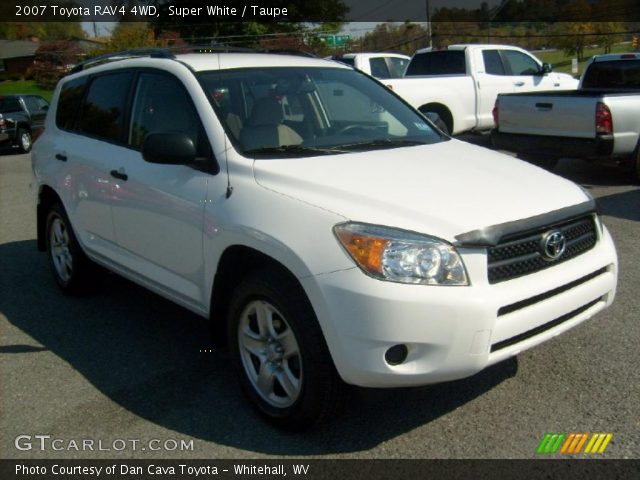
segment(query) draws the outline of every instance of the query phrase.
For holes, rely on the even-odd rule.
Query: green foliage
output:
[[[35,81],[31,80],[21,80],[17,81],[4,81],[0,82],[0,95],[17,94],[35,94],[41,96],[50,102],[53,93],[53,89],[45,89],[37,85]]]

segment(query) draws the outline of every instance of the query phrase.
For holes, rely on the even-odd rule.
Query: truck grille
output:
[[[589,215],[584,217],[545,227],[532,232],[517,234],[508,237],[495,246],[488,248],[488,275],[489,283],[494,284],[536,272],[573,258],[593,248],[596,242],[596,228],[593,215]],[[545,252],[545,239],[553,232],[559,232],[564,238],[564,250],[555,258],[551,258]]]

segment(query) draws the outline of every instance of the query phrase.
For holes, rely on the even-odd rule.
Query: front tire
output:
[[[92,262],[86,257],[77,240],[65,211],[61,204],[54,204],[50,209],[47,216],[46,227],[47,251],[55,281],[65,293],[76,294],[86,293],[93,284],[94,271]]]
[[[333,416],[342,402],[344,386],[336,371],[314,312],[302,288],[289,274],[277,269],[267,269],[250,274],[238,287],[232,297],[228,321],[229,346],[244,392],[260,413],[277,426],[288,430],[299,431],[307,429]]]
[[[30,132],[26,129],[20,128],[17,132],[16,144],[22,153],[27,153],[31,151],[32,145],[32,137]]]

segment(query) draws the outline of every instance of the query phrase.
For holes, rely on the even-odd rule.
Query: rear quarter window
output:
[[[110,141],[123,142],[123,137],[127,100],[133,76],[132,72],[120,72],[98,76],[93,79],[89,86],[86,96],[81,108],[76,130],[85,134]]]
[[[63,85],[60,94],[56,114],[56,124],[58,128],[65,130],[72,130],[74,126],[74,122],[81,105],[88,77],[82,77],[67,82]]]

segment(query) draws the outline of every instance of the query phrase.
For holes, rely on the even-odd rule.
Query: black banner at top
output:
[[[438,22],[553,22],[568,21],[613,22],[640,22],[640,0],[239,0],[3,0],[0,10],[1,21],[17,22],[50,21],[92,21],[97,22],[136,21],[157,23],[184,22],[195,24],[235,21],[284,22]]]

